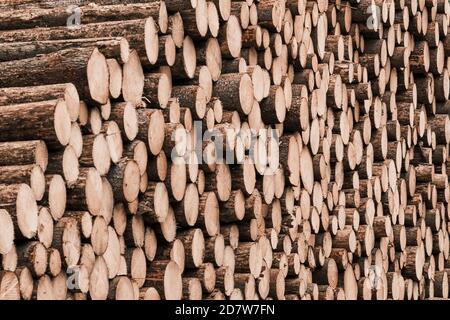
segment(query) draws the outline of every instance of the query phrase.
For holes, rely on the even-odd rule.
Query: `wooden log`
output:
[[[38,209],[34,194],[31,188],[27,184],[23,184],[5,185],[1,185],[0,190],[0,198],[4,208],[8,211],[12,218],[16,229],[23,236],[28,239],[32,238],[36,235],[38,226]]]
[[[9,142],[4,142],[0,143],[0,150],[2,155],[9,155],[7,156],[0,157],[0,163],[2,166],[17,165],[25,165],[36,164],[40,166],[43,171],[45,171],[47,167],[48,161],[48,153],[46,145],[44,141],[40,140],[29,140],[31,141]]]
[[[48,100],[50,101],[35,102],[5,106],[2,107],[2,126],[0,129],[2,132],[2,141],[24,140],[42,138],[50,148],[57,148],[68,144],[71,132],[70,115],[68,111],[66,103],[62,100]],[[13,126],[16,130],[10,130]]]
[[[18,263],[26,267],[31,271],[34,276],[39,277],[41,276],[46,272],[48,260],[46,248],[39,242],[35,241],[31,241],[29,242],[17,247],[17,251]]]
[[[0,274],[0,297],[5,300],[20,300],[21,295],[19,282],[18,278],[14,272],[8,271],[1,271]]]
[[[72,9],[70,13],[79,15],[82,14],[83,18],[83,23],[90,23],[102,21],[141,19],[150,16],[158,18],[163,30],[167,29],[167,13],[164,2],[158,2],[142,4],[138,3],[131,3],[124,6],[113,4],[103,6],[101,5],[85,5],[77,6],[76,9]],[[13,10],[15,11],[3,10],[3,19],[8,22],[9,26],[5,30],[11,29],[32,28],[38,26],[64,26],[70,22],[69,26],[75,27],[81,23],[74,20],[68,20],[67,15],[66,8],[60,6],[56,6],[44,8],[27,6],[26,8]],[[26,14],[28,10],[33,10],[33,15]]]
[[[105,37],[101,38],[51,40],[35,42],[36,41],[17,42],[3,43],[0,47],[0,60],[5,61],[25,59],[33,57],[38,54],[45,54],[67,49],[72,48],[91,48],[96,47],[108,58],[120,58],[121,62],[123,63],[127,61],[129,57],[129,43],[125,38],[119,37],[116,38]]]
[[[164,129],[164,117],[161,111],[157,109],[137,109],[138,129],[138,133],[136,137],[140,140],[147,142],[148,148],[152,155],[156,155],[160,153],[162,149],[164,141],[165,130]]]
[[[3,183],[8,184],[13,184],[24,183],[28,184],[31,188],[34,194],[37,201],[40,201],[43,197],[45,190],[45,177],[43,171],[39,165],[34,164],[34,165],[5,166],[0,167],[0,178]]]
[[[5,255],[13,249],[14,243],[13,244],[14,238],[14,227],[13,222],[10,215],[7,210],[1,209],[0,212],[0,219],[2,223],[2,229],[4,230],[1,235],[0,240],[0,251],[2,255]]]
[[[238,19],[235,15],[230,15],[229,19],[221,26],[219,30],[218,39],[220,43],[222,55],[229,58],[235,58],[239,57],[241,49],[242,43],[241,41],[242,37],[242,32],[240,24]]]
[[[186,260],[185,262],[186,268],[196,268],[200,266],[203,262],[205,250],[205,244],[204,240],[203,233],[200,229],[189,229],[179,234],[178,239],[184,242],[185,250],[191,254],[186,256]]]
[[[138,197],[140,176],[139,171],[139,167],[135,160],[124,159],[114,165],[108,174],[108,179],[111,183],[116,199],[124,201],[132,202]]]
[[[105,57],[97,48],[73,48],[26,59],[4,62],[1,63],[4,71],[0,80],[0,84],[5,87],[24,86],[63,83],[65,74],[71,74],[78,91],[86,99],[91,99],[96,102],[102,104],[106,104],[109,93],[109,82],[108,78],[109,74]]]
[[[248,115],[253,105],[253,86],[251,82],[251,78],[246,74],[242,75],[238,74],[225,74],[214,84],[213,95],[220,99],[225,110],[238,111]]]
[[[60,253],[61,257],[64,257],[64,265],[68,267],[77,265],[80,258],[81,252],[81,244],[80,227],[78,223],[78,220],[72,217],[64,217],[58,221],[54,228],[54,241],[53,245]]]
[[[76,88],[71,82],[66,84],[61,84],[25,87],[17,87],[3,88],[1,89],[2,97],[0,103],[0,105],[5,106],[13,104],[18,104],[59,99],[64,100],[70,115],[71,121],[77,121],[79,114],[80,102],[78,93]]]
[[[186,36],[183,41],[182,52],[178,53],[175,59],[175,64],[171,67],[172,73],[174,78],[179,79],[192,79],[194,76],[196,67],[197,59],[196,47],[195,46],[192,39],[188,36]]]

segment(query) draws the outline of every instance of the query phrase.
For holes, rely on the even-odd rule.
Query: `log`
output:
[[[136,137],[140,140],[147,142],[148,147],[151,154],[155,155],[159,154],[162,149],[164,141],[165,130],[164,129],[164,117],[161,111],[156,109],[137,109],[138,129],[138,133]]]
[[[47,268],[47,260],[48,262],[47,252],[44,246],[39,242],[35,241],[31,241],[27,243],[17,247],[17,251],[18,263],[28,268],[32,272],[33,276],[38,277],[43,276]]]
[[[67,145],[69,142],[71,131],[70,115],[66,103],[62,100],[47,100],[49,101],[34,102],[22,104],[15,104],[2,107],[2,124],[0,128],[2,135],[1,141],[16,141],[36,139],[43,139],[49,148],[56,148]],[[16,130],[10,130],[13,126]]]
[[[77,265],[80,258],[81,252],[81,244],[80,227],[78,223],[77,219],[70,217],[62,217],[54,227],[54,240],[53,245],[60,253],[61,257],[64,257],[63,261],[65,266],[69,267]]]
[[[0,254],[5,255],[13,249],[14,233],[14,227],[13,222],[10,215],[7,210],[1,209],[0,212],[0,219],[2,223],[3,228],[2,226],[3,231],[0,238]]]
[[[92,48],[96,47],[104,54],[106,58],[120,58],[121,62],[124,63],[129,59],[129,44],[126,38],[120,37],[115,38],[105,37],[100,38],[51,40],[43,41],[32,41],[3,43],[0,47],[0,61],[4,61],[17,60],[31,58],[38,54],[46,54],[72,48]]]
[[[111,183],[115,197],[118,200],[130,202],[134,201],[138,197],[139,191],[139,184],[140,178],[139,167],[136,161],[123,158],[116,164],[112,167],[108,174],[108,179]]]
[[[253,86],[251,82],[251,78],[246,74],[242,75],[238,74],[225,74],[214,84],[213,95],[220,99],[225,110],[237,111],[247,115],[250,111],[253,105]]]
[[[109,82],[108,78],[109,74],[105,57],[97,48],[73,48],[26,59],[3,62],[1,63],[3,72],[0,81],[0,85],[3,87],[26,86],[63,83],[65,82],[65,74],[71,74],[78,91],[85,99],[91,99],[96,102],[102,104],[106,104],[109,93]]]
[[[169,199],[168,195],[167,190],[164,184],[160,182],[150,182],[147,188],[141,199],[140,199],[137,213],[142,214],[145,220],[148,223],[164,222],[169,212]]]
[[[45,171],[47,167],[48,161],[48,151],[45,142],[41,140],[32,140],[28,141],[8,142],[0,142],[0,153],[7,156],[0,157],[0,163],[2,166],[17,165],[25,165],[36,164],[40,166],[43,171]]]
[[[0,185],[0,200],[3,204],[2,207],[6,209],[9,213],[14,222],[14,225],[17,231],[16,232],[20,231],[20,234],[24,237],[30,239],[34,237],[37,233],[38,223],[38,208],[33,191],[28,185],[21,183],[23,184],[5,185]]]
[[[83,23],[90,23],[102,21],[141,19],[150,16],[158,18],[162,29],[163,29],[164,21],[167,26],[167,13],[164,2],[156,2],[143,4],[139,3],[131,3],[124,6],[116,4],[101,6],[103,5],[84,5],[78,6],[70,11],[71,14],[75,14],[82,15],[83,19]],[[76,28],[80,23],[75,20],[68,20],[66,8],[60,6],[47,8],[31,7],[27,6],[27,8],[15,10],[3,10],[2,18],[9,26],[1,29],[12,29],[31,28],[39,26],[51,27],[52,26],[62,26],[67,24],[72,28]],[[33,15],[26,14],[29,10],[33,10]]]

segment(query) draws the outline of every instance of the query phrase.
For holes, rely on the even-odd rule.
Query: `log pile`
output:
[[[70,10],[53,1],[12,0],[0,4],[0,299],[154,299],[407,300],[448,298],[450,274],[449,242],[450,222],[449,151],[450,133],[450,33],[450,3],[446,0],[219,0],[111,1],[80,1]]]

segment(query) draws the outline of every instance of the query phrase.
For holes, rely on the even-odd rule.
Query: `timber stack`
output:
[[[0,0],[0,299],[166,299],[407,300],[449,298],[450,167],[449,156],[450,128],[450,3],[446,0],[252,0],[78,1],[71,6],[50,0]]]

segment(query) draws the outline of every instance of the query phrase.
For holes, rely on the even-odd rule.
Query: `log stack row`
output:
[[[333,300],[337,299],[396,300],[449,298],[450,165],[449,160],[450,124],[449,80],[450,60],[450,3],[446,0],[203,0],[127,1],[99,0],[64,7],[53,1],[12,0],[0,4],[0,299],[228,299]]]

